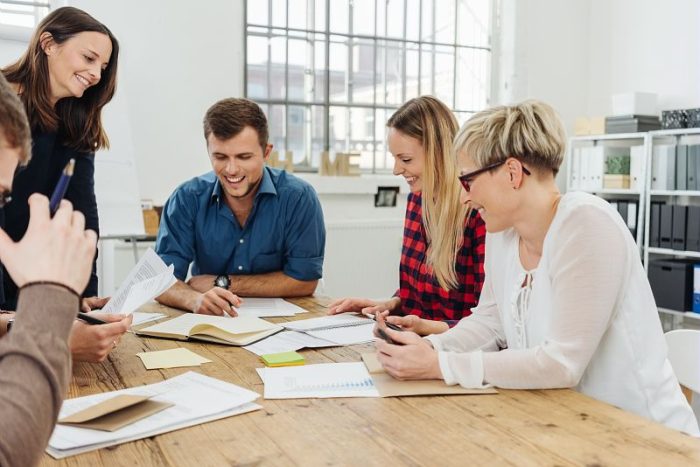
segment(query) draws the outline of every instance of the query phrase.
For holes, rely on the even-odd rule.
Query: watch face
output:
[[[228,288],[230,284],[230,280],[229,280],[228,276],[222,275],[218,276],[215,280],[215,286],[223,288]]]

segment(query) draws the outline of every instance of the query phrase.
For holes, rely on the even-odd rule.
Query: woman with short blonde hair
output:
[[[389,374],[402,379],[444,379],[446,383],[473,388],[488,384],[505,388],[523,389],[572,388],[590,396],[687,433],[699,435],[697,422],[682,392],[668,360],[657,308],[633,238],[619,214],[603,199],[579,191],[561,195],[554,180],[565,153],[565,134],[560,120],[552,108],[540,101],[527,101],[514,106],[500,106],[479,113],[467,122],[456,137],[455,149],[461,173],[462,201],[477,209],[487,225],[486,279],[480,300],[472,315],[447,332],[422,339],[413,333],[385,330],[389,337],[403,346],[377,342],[378,357]],[[400,316],[387,318],[402,326]],[[378,326],[383,326],[384,316],[378,316]]]

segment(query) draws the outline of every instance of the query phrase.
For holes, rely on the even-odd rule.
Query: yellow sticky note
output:
[[[170,368],[194,366],[198,366],[203,363],[207,363],[212,361],[184,348],[177,348],[168,350],[138,353],[136,354],[142,361],[147,370],[153,369]]]
[[[286,352],[271,354],[262,355],[261,358],[266,366],[270,367],[293,366],[300,365],[304,365],[305,361],[304,357],[300,354],[294,351],[289,351],[291,352]]]

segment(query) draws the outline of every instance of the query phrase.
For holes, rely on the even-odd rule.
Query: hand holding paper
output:
[[[106,305],[102,311],[108,313],[117,313],[129,315],[141,306],[164,292],[176,282],[173,272],[173,266],[167,266],[153,250],[149,248],[138,263],[130,273],[117,291]]]

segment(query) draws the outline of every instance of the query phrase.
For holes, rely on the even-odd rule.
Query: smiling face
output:
[[[514,191],[509,180],[509,172],[504,164],[492,170],[484,172],[470,179],[470,189],[469,193],[462,186],[459,200],[464,204],[470,202],[473,209],[477,209],[484,222],[488,232],[500,232],[512,226],[514,200],[508,194]],[[458,162],[460,175],[471,173],[479,169],[470,156],[463,150],[458,152]]]
[[[49,37],[44,46],[44,52],[47,56],[51,93],[54,103],[60,99],[67,97],[82,97],[86,89],[99,83],[102,73],[108,65],[112,51],[112,44],[110,38],[106,34],[90,31],[85,31],[77,34],[60,44],[56,43]]]
[[[251,126],[246,126],[240,133],[226,140],[220,140],[211,132],[207,138],[207,145],[212,167],[222,187],[229,205],[244,202],[251,202],[262,180],[264,165],[272,149],[272,145],[268,144],[263,152],[257,132]]]
[[[411,191],[415,193],[422,191],[422,176],[424,172],[425,162],[425,152],[419,140],[409,136],[394,128],[389,128],[387,139],[389,150],[394,157],[394,167],[393,171],[394,175],[399,175],[405,178]]]

